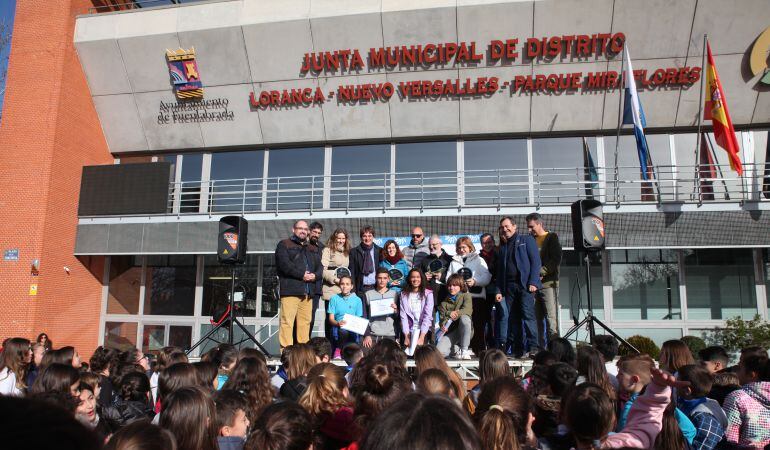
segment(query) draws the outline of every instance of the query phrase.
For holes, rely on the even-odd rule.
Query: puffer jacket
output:
[[[121,427],[129,424],[135,421],[145,419],[152,420],[155,414],[150,404],[137,401],[126,401],[121,398],[117,397],[114,401],[112,405],[108,406],[102,408],[102,414],[104,418],[115,422]]]
[[[317,247],[300,241],[294,237],[282,240],[277,245],[275,253],[276,270],[280,280],[280,296],[294,296],[301,297],[308,296],[313,297],[316,293],[316,282],[306,282],[302,279],[307,271],[315,274],[316,279],[320,279],[322,275],[321,257]]]
[[[746,384],[740,389],[729,394],[725,400],[723,408],[728,420],[725,436],[728,443],[736,444],[742,447],[753,448],[763,448],[770,443],[770,382],[756,382]]]
[[[429,238],[424,237],[422,243],[416,244],[412,240],[408,246],[402,249],[402,251],[405,260],[409,268],[415,267],[419,268],[423,259],[430,253],[429,246]]]
[[[485,298],[486,294],[485,288],[490,282],[492,278],[485,261],[476,251],[467,255],[464,262],[462,257],[458,255],[454,256],[447,271],[447,279],[452,275],[458,272],[461,268],[466,267],[472,271],[472,276],[476,283],[475,287],[469,288],[469,292],[473,298]]]
[[[347,255],[342,252],[333,250],[329,247],[325,247],[321,254],[321,263],[323,267],[323,286],[322,291],[324,300],[329,301],[332,296],[341,293],[341,288],[333,282],[336,278],[336,269],[342,267],[349,267],[349,255]]]
[[[439,325],[443,327],[450,318],[451,312],[458,311],[461,316],[464,315],[471,317],[473,313],[472,302],[471,296],[467,293],[460,292],[456,297],[454,301],[449,297],[443,298],[438,307]],[[454,321],[453,326],[456,326],[457,321]]]

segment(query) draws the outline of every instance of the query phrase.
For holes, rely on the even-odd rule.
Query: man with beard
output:
[[[428,242],[426,241],[424,233],[421,227],[417,226],[412,229],[410,245],[402,250],[402,252],[409,268],[415,267],[419,268],[423,259],[429,253]]]
[[[316,247],[319,255],[320,255],[325,247],[321,240],[321,236],[323,232],[323,225],[316,221],[315,221],[310,224],[309,244]],[[322,294],[323,277],[319,277],[316,281],[316,293],[313,297],[311,320],[308,339],[312,338],[316,313],[320,302],[320,298]]]
[[[286,347],[293,344],[294,325],[296,320],[296,335],[298,343],[304,343],[308,341],[310,333],[309,329],[312,312],[312,300],[316,292],[316,281],[323,276],[320,255],[316,247],[308,243],[309,226],[305,220],[299,220],[294,223],[292,236],[279,242],[276,247],[275,256],[276,267],[280,282],[280,300],[281,304],[280,315],[279,339],[281,351]]]
[[[360,229],[360,235],[361,243],[350,251],[349,262],[349,266],[354,284],[355,291],[359,296],[363,296],[367,290],[375,289],[376,281],[376,270],[382,261],[381,248],[374,243],[375,232],[373,227],[366,225]]]
[[[453,258],[443,250],[441,240],[438,235],[432,235],[429,240],[428,245],[430,252],[423,258],[419,268],[425,274],[429,288],[434,292],[434,298],[444,298],[446,287],[444,284],[446,277],[446,271]],[[431,261],[440,260],[443,266],[443,270],[436,274],[432,273],[429,268]]]

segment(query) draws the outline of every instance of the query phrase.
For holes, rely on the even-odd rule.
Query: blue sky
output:
[[[0,0],[0,20],[7,22],[12,26],[15,13],[16,0]],[[5,48],[0,49],[0,70],[4,72],[7,68],[7,57],[10,50],[10,45]],[[2,108],[2,104],[4,97],[5,86],[0,86],[0,108]]]

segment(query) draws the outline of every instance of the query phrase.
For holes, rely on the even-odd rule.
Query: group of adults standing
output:
[[[534,213],[526,217],[527,232],[520,231],[512,217],[503,217],[499,223],[498,244],[491,233],[480,234],[481,248],[477,250],[469,236],[457,238],[453,257],[446,252],[438,235],[427,236],[420,226],[412,228],[410,244],[402,250],[394,240],[389,240],[380,247],[375,242],[375,229],[367,225],[359,230],[360,243],[354,247],[348,230],[336,228],[324,245],[321,241],[323,226],[317,222],[295,221],[290,238],[279,241],[275,254],[281,304],[279,337],[281,350],[296,342],[303,343],[309,340],[316,310],[323,299],[326,313],[330,298],[341,293],[340,278],[349,275],[355,292],[363,301],[365,318],[371,301],[386,298],[393,298],[394,308],[409,308],[406,298],[411,288],[417,289],[417,271],[425,284],[421,289],[432,293],[430,320],[432,324],[441,300],[453,295],[447,290],[447,281],[454,274],[462,274],[463,288],[472,299],[471,321],[455,320],[454,327],[472,323],[470,350],[477,355],[487,348],[498,347],[516,357],[533,355],[545,346],[546,340],[558,334],[558,281],[562,250],[556,233],[546,230],[541,215]],[[372,322],[361,343],[366,347],[383,337],[399,339],[406,344],[412,343],[408,332],[399,327],[398,312],[394,310],[394,316]],[[326,337],[331,340],[331,327],[327,318],[324,329]]]

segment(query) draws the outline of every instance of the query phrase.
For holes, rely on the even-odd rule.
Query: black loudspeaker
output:
[[[587,199],[574,202],[571,206],[571,214],[574,246],[575,250],[592,251],[598,251],[604,248],[605,244],[605,232],[601,201]]]
[[[247,220],[239,216],[227,216],[220,219],[219,223],[218,244],[217,254],[219,262],[225,264],[240,264],[244,263],[247,251],[247,242],[248,224]]]

